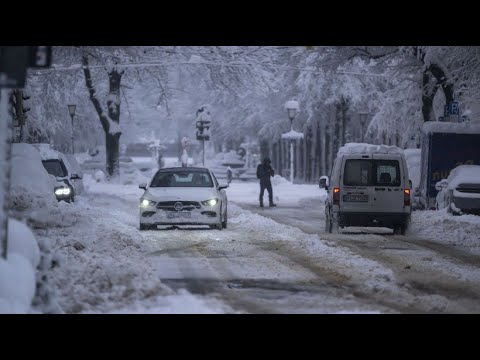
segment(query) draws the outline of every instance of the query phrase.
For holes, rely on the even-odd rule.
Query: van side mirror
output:
[[[77,174],[71,174],[70,179],[73,180],[81,180],[82,178]]]
[[[330,184],[329,185],[329,180],[328,176],[321,176],[319,180],[319,188],[322,188],[327,190]]]
[[[146,190],[147,184],[145,183],[141,183],[139,186],[140,189]]]
[[[412,189],[413,187],[413,185],[412,180],[409,180],[409,189]]]

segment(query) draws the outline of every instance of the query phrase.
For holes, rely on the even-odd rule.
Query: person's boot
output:
[[[260,207],[263,208],[264,206],[262,201],[260,201]]]
[[[277,205],[275,203],[271,202],[270,201],[269,207],[276,207]]]

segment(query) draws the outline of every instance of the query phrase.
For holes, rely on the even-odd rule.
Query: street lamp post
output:
[[[297,101],[292,101],[285,102],[285,107],[287,111],[288,116],[291,122],[291,129],[289,133],[282,134],[282,138],[290,141],[290,181],[293,185],[294,175],[294,140],[303,139],[303,133],[299,133],[293,130],[293,121],[296,116],[299,109],[299,105]]]
[[[361,127],[361,140],[362,144],[364,142],[365,132],[365,126],[367,122],[369,114],[368,112],[359,112],[358,114]]]
[[[73,120],[75,115],[76,109],[76,105],[72,104],[73,105],[68,105],[69,115],[70,113],[72,123],[71,130],[71,138],[72,150],[72,154],[74,154],[74,137],[73,128],[74,130],[73,124]]]

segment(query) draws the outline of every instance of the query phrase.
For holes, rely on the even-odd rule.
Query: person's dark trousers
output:
[[[260,181],[260,194],[259,201],[260,199],[260,204],[263,205],[263,200],[265,188],[268,192],[269,198],[269,203],[272,204],[273,202],[273,194],[272,185],[270,181],[266,182],[262,181]]]

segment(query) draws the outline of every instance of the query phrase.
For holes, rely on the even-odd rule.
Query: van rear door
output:
[[[373,189],[370,185],[372,181],[373,172],[371,158],[368,154],[363,156],[353,157],[345,157],[343,167],[342,167],[340,199],[341,209],[342,212],[372,212]]]
[[[384,154],[373,154],[373,167],[372,171],[373,175],[373,187],[372,212],[400,213],[403,212],[404,204],[404,199],[403,184],[404,186],[403,164],[400,155]]]

